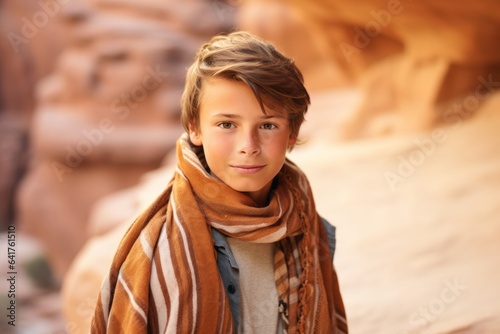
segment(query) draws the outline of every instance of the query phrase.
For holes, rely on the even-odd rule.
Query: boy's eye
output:
[[[262,125],[262,128],[268,130],[272,130],[277,128],[278,127],[274,124],[270,123],[266,123]]]
[[[222,128],[225,129],[231,129],[233,126],[233,124],[229,122],[222,122],[217,125],[217,126]]]

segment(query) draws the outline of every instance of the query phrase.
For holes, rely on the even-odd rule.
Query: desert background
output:
[[[460,1],[428,0],[184,0],[0,0],[0,272],[0,333],[87,334],[97,293],[120,238],[136,216],[161,192],[171,177],[175,161],[172,150],[181,131],[179,102],[185,73],[200,45],[215,34],[244,29],[273,42],[302,69],[312,100],[301,134],[303,142],[289,156],[309,175],[319,213],[337,227],[337,245],[334,261],[339,277],[351,333],[429,334],[500,333],[500,2],[493,0]],[[15,301],[15,327],[8,324],[11,301]],[[9,297],[12,275],[15,282],[15,298]],[[8,255],[15,234],[14,257]]]

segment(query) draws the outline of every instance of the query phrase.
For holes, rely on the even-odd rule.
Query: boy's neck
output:
[[[242,192],[251,198],[256,203],[258,207],[264,207],[268,205],[272,196],[272,194],[274,191],[277,185],[277,178],[274,178],[273,180],[268,183],[265,187],[258,191],[254,192]]]

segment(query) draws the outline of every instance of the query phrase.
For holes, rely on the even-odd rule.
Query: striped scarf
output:
[[[304,174],[288,159],[275,179],[275,186],[267,206],[259,207],[246,195],[234,190],[207,172],[202,151],[190,144],[186,133],[177,141],[177,155],[178,163],[175,174],[166,189],[145,212],[138,217],[121,241],[99,295],[91,327],[91,333],[235,333],[229,301],[219,273],[210,228],[216,228],[227,236],[241,240],[264,243],[276,242],[274,259],[276,282],[284,333],[347,333],[344,308],[339,290],[336,274],[331,261],[326,233],[315,208],[310,186]]]

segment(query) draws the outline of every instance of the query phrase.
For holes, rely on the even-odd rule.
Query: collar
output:
[[[239,268],[235,258],[227,241],[227,237],[225,235],[215,228],[211,228],[211,231],[214,243],[214,246],[227,257],[232,268],[240,270],[239,269]]]

